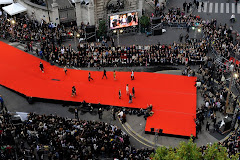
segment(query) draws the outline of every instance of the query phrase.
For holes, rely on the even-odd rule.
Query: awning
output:
[[[25,12],[27,9],[25,7],[18,3],[13,3],[13,4],[3,7],[2,9],[10,15],[13,16],[11,15],[15,15],[19,13]]]
[[[13,3],[13,0],[0,0],[0,5],[3,4],[9,4]]]

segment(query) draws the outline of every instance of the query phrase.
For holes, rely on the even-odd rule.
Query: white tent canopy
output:
[[[15,15],[19,13],[25,12],[27,9],[25,7],[18,3],[13,3],[13,4],[3,7],[2,9],[10,15],[13,16],[11,15]]]
[[[0,4],[9,4],[13,3],[13,0],[0,0]]]

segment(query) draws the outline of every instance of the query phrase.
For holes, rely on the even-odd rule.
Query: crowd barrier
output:
[[[194,22],[187,24],[189,23],[183,22],[178,23],[180,22],[161,22],[161,25],[164,27],[179,28],[184,29],[182,28],[187,28],[189,24],[189,27],[199,27],[200,22]]]

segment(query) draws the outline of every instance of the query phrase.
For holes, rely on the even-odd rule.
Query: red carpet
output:
[[[90,82],[88,80],[88,71],[82,71],[71,69],[68,70],[68,75],[65,75],[63,69],[55,66],[51,66],[49,63],[45,62],[40,59],[17,49],[2,42],[0,42],[0,74],[1,72],[0,84],[28,96],[49,99],[80,102],[84,100],[91,103],[99,103],[107,105],[120,106],[136,108],[146,108],[148,104],[152,104],[155,114],[147,120],[146,131],[150,131],[150,128],[159,128],[163,129],[163,133],[186,136],[196,135],[194,119],[196,115],[196,89],[194,86],[196,78],[192,77],[150,73],[141,72],[135,73],[135,80],[131,81],[130,76],[131,72],[116,72],[117,80],[114,81],[113,76],[113,72],[107,72],[108,79],[102,79],[103,72],[91,72],[92,77],[94,80]],[[126,95],[125,88],[126,84],[129,84],[129,91],[135,86],[136,96],[132,104],[128,104],[128,96]],[[74,84],[76,87],[77,93],[77,97],[71,97],[71,89]],[[45,73],[41,73],[39,67],[40,60],[44,65],[45,69]],[[122,99],[118,100],[118,90],[122,89]],[[53,79],[56,79],[60,81],[51,80]]]

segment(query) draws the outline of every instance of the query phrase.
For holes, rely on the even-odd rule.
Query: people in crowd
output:
[[[32,113],[29,114],[28,120],[20,124],[12,124],[11,116],[7,113],[0,116],[0,140],[1,146],[0,153],[1,159],[28,159],[26,158],[35,159],[71,159],[75,160],[80,159],[114,158],[119,159],[146,159],[154,151],[147,149],[136,149],[130,145],[129,136],[116,126],[101,122],[80,120],[65,118],[54,115],[39,115]]]

